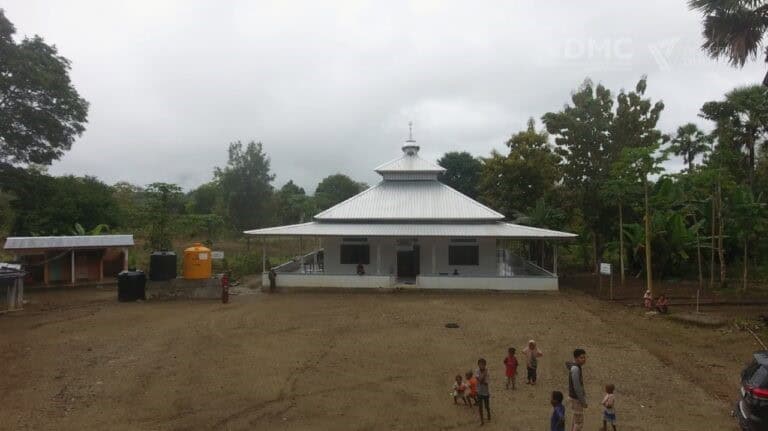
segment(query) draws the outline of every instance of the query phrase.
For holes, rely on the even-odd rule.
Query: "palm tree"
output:
[[[689,0],[689,7],[702,13],[704,17],[704,26],[703,35],[705,39],[702,48],[713,58],[725,58],[734,66],[742,67],[749,58],[756,58],[762,46],[762,39],[768,28],[768,3],[764,0]],[[768,86],[768,73],[763,80],[764,85]],[[768,63],[768,47],[764,52]]]
[[[693,123],[688,123],[678,128],[676,136],[671,141],[668,151],[678,156],[682,155],[684,162],[688,167],[688,171],[692,173],[693,167],[693,163],[697,155],[706,153],[710,148],[709,142],[710,140],[709,136],[702,131]]]

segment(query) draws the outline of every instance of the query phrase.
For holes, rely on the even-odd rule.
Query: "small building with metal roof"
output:
[[[382,182],[314,216],[313,222],[251,230],[244,233],[259,237],[290,237],[317,238],[316,246],[306,254],[304,250],[291,262],[275,267],[277,287],[413,287],[429,289],[552,290],[558,290],[557,265],[557,242],[574,238],[575,234],[514,224],[504,220],[504,215],[441,183],[437,178],[445,169],[418,156],[420,148],[411,137],[402,147],[403,155],[374,169],[382,177]],[[542,261],[537,264],[512,252],[511,241],[525,241],[551,245],[551,264],[546,270]],[[263,283],[268,284],[265,263]]]
[[[21,262],[26,274],[26,283],[30,286],[71,286],[109,282],[114,282],[118,273],[128,268],[128,250],[134,246],[133,235],[92,235],[88,236],[51,236],[29,237],[8,237],[5,242],[4,250],[16,255],[16,260]]]

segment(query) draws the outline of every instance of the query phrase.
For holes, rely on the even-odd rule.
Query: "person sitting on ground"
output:
[[[362,263],[359,263],[356,268],[357,275],[365,275],[365,269]]]
[[[537,376],[538,358],[544,355],[538,348],[534,339],[528,341],[528,346],[522,351],[526,358],[527,374],[527,379],[526,384],[535,385],[537,380]]]
[[[643,302],[644,308],[648,311],[652,310],[653,300],[652,294],[650,290],[646,290],[646,291],[643,298]]]
[[[469,392],[467,396],[468,403],[471,408],[473,400],[477,404],[477,380],[474,375],[472,371],[467,371],[465,375]]]
[[[662,294],[656,299],[655,304],[655,310],[662,314],[666,314],[668,313],[669,301],[666,295]]]
[[[465,394],[467,393],[467,386],[460,374],[455,375],[455,381],[453,387],[452,395],[454,400],[454,404],[458,404],[458,399],[462,399],[465,405],[467,404],[467,398]]]

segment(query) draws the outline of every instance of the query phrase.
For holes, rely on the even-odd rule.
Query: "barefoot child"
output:
[[[467,398],[469,406],[471,407],[473,401],[477,404],[477,380],[474,376],[473,371],[467,371],[465,375],[466,380],[467,384],[468,393]]]
[[[458,399],[462,399],[465,405],[467,404],[467,396],[466,398],[467,387],[460,374],[455,376],[455,380],[452,393],[455,404],[458,404]]]
[[[516,383],[516,377],[518,365],[518,361],[516,357],[515,358],[516,349],[511,347],[508,350],[508,356],[504,359],[504,363],[506,367],[506,378],[507,376],[506,388],[509,389],[511,384],[512,389],[515,389]]]
[[[522,351],[526,358],[527,374],[527,380],[526,384],[535,385],[537,380],[537,374],[538,358],[544,355],[538,348],[534,339],[528,341],[528,346]]]
[[[613,431],[616,431],[615,397],[614,392],[616,387],[612,384],[607,384],[605,388],[606,393],[602,401],[602,405],[604,406],[603,421],[603,425],[602,430],[607,431],[607,424],[611,424]]]
[[[562,403],[564,397],[561,391],[553,391],[551,398],[551,404],[553,407],[553,411],[551,416],[550,425],[550,431],[565,431],[565,408]]]
[[[475,374],[477,381],[477,404],[482,425],[484,424],[483,415],[483,405],[485,405],[485,409],[487,413],[487,420],[490,421],[491,417],[489,403],[490,394],[489,393],[489,376],[486,360],[482,358],[478,359],[478,369]]]

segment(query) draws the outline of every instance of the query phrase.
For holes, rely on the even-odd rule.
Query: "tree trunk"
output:
[[[703,279],[702,260],[700,238],[699,232],[697,229],[696,234],[697,261],[698,273],[699,289],[703,289]],[[697,220],[696,215],[694,212],[692,216],[694,225],[697,225]]]
[[[645,245],[646,279],[647,290],[653,295],[652,267],[651,246],[650,213],[649,204],[648,182],[647,177],[644,178],[645,212]]]
[[[709,285],[710,291],[714,286],[714,273],[715,251],[715,240],[716,228],[715,219],[716,215],[715,200],[715,194],[713,193],[711,197],[711,232],[710,265],[710,274]]]
[[[720,286],[721,288],[725,286],[726,274],[726,269],[724,251],[724,226],[723,222],[722,199],[722,194],[721,185],[718,181],[717,187],[718,203],[718,223],[719,227],[718,232],[718,254],[720,269]]]
[[[744,244],[743,267],[743,277],[742,286],[743,292],[747,290],[748,263],[748,241],[745,235]]]
[[[619,206],[619,229],[620,263],[620,284],[623,288],[625,285],[625,280],[624,257],[624,252],[623,229],[623,207],[620,201]]]

